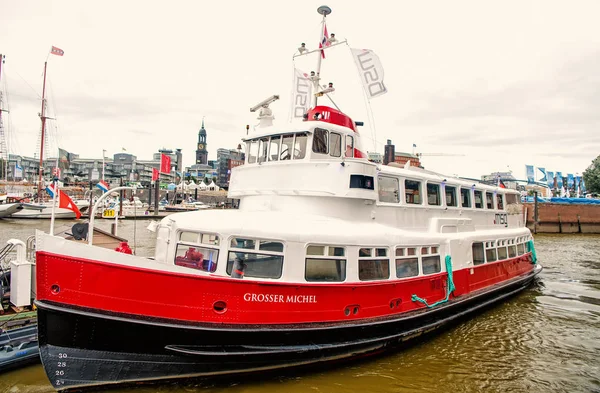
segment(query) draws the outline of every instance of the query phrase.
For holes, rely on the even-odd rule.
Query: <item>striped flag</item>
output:
[[[319,44],[319,48],[324,48],[322,47],[328,46],[328,38],[329,36],[327,30],[326,24],[324,24],[324,28],[321,41]],[[325,58],[325,53],[323,49],[321,52],[322,58]]]
[[[105,181],[101,180],[96,184],[96,188],[97,187],[103,191],[103,193],[107,192],[109,190],[109,186],[108,185]]]
[[[58,55],[58,56],[62,56],[64,55],[64,51],[61,49],[54,46],[52,46],[51,50],[51,54]]]

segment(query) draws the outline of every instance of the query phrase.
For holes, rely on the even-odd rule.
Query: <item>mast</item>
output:
[[[331,8],[327,7],[325,4],[316,9],[319,14],[323,15],[323,19],[321,22],[321,35],[319,44],[323,43],[323,39],[328,37],[325,37],[325,18],[327,18],[327,15],[331,14]],[[321,79],[321,61],[323,58],[323,52],[319,51],[319,55],[317,61],[317,66],[316,77],[314,80],[314,91],[315,93],[319,91],[319,82]],[[313,107],[317,106],[317,102],[318,98],[316,94],[314,96],[314,103]],[[325,43],[322,44],[323,48],[321,49],[325,50]]]
[[[41,202],[42,189],[43,167],[44,140],[45,132],[45,122],[46,118],[45,113],[45,92],[46,78],[47,62],[46,60],[44,67],[43,85],[42,106],[40,115],[42,124],[41,133],[40,156],[39,176],[38,185],[38,202]]]
[[[3,104],[3,93],[0,87],[0,157],[3,161],[4,168],[2,168],[4,173],[4,180],[7,181],[8,165],[9,155],[8,150],[8,146],[6,137],[2,118],[2,114],[5,110],[2,108]],[[2,73],[2,64],[3,66],[5,56],[2,54],[0,54],[0,85],[1,87]]]

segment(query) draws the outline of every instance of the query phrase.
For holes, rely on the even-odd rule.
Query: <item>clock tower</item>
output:
[[[204,125],[204,120],[203,118],[201,128],[198,134],[198,140],[196,154],[196,164],[202,164],[207,165],[208,159],[207,161],[208,154],[206,144],[206,131]]]

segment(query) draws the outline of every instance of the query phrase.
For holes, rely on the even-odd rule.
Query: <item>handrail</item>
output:
[[[135,193],[136,187],[125,186],[121,186],[113,189],[109,190],[102,195],[96,202],[93,207],[90,213],[89,225],[88,236],[88,245],[92,245],[93,238],[94,220],[96,211],[101,202],[111,194],[112,192],[124,190],[133,190]]]

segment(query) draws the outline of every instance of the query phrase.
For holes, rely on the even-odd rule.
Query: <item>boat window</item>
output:
[[[307,245],[307,257],[305,261],[305,280],[311,282],[343,282],[346,278],[346,268],[345,249],[344,247],[319,245]],[[312,256],[319,256],[319,258],[315,258]]]
[[[487,209],[493,209],[494,207],[493,198],[493,194],[489,192],[486,192],[486,203]]]
[[[396,268],[396,277],[399,278],[414,277],[419,275],[419,269],[418,258],[414,257],[410,258],[398,258],[395,260]]]
[[[497,260],[496,251],[496,249],[494,248],[487,248],[486,251],[486,262],[493,262]]]
[[[346,142],[345,157],[353,157],[354,155],[354,141],[353,136],[347,135],[346,138]]]
[[[455,207],[459,205],[457,205],[456,192],[456,187],[454,186],[450,186],[446,185],[445,187],[445,191],[446,205],[450,207]]]
[[[473,264],[475,265],[479,265],[485,263],[484,251],[484,247],[483,243],[473,243],[472,247],[473,259]]]
[[[237,238],[232,238],[231,241],[230,246],[231,248],[248,249],[254,249],[255,247],[255,240],[251,239]]]
[[[520,202],[520,198],[519,200],[517,194],[516,194],[509,193],[505,195],[506,200],[506,204],[508,205],[512,204],[516,204]]]
[[[279,242],[271,241],[263,241],[262,239],[259,243],[259,250],[269,251],[278,252],[283,252],[283,243]]]
[[[313,144],[312,148],[313,152],[321,154],[328,154],[328,131],[320,128],[315,128],[313,135]]]
[[[281,149],[279,154],[280,160],[291,160],[292,156],[292,152],[291,152],[293,144],[294,137],[293,133],[288,135],[284,135],[282,139]]]
[[[212,245],[219,246],[219,238],[217,235],[213,234],[202,233],[200,238],[202,244],[207,244]]]
[[[440,256],[438,255],[434,256],[432,256],[422,257],[422,262],[423,274],[425,275],[437,273],[441,272],[441,269]]]
[[[261,278],[272,278],[276,279],[281,277],[283,265],[283,243],[269,240],[261,240],[242,238],[232,238],[227,262],[226,272],[234,278],[252,277]],[[252,250],[252,252],[247,251]]]
[[[417,181],[409,180],[405,180],[405,198],[407,204],[421,204],[421,196],[420,198],[421,190],[421,182]]]
[[[507,250],[506,246],[502,246],[497,248],[497,254],[498,260],[503,260],[508,258]]]
[[[213,272],[216,270],[219,250],[205,247],[200,247],[193,245],[178,243],[176,248],[175,265],[201,270],[209,272]]]
[[[509,246],[508,247],[508,254],[509,258],[513,258],[517,256],[517,252],[516,247],[515,245],[511,245]]]
[[[331,132],[330,135],[330,148],[329,146],[330,155],[336,157],[341,157],[341,149],[342,135],[337,133]]]
[[[270,140],[270,142],[269,161],[277,161],[279,158],[279,151],[281,139],[281,136],[272,136]]]
[[[483,192],[475,189],[474,194],[475,208],[482,209],[483,207]]]
[[[359,258],[358,262],[359,268],[359,279],[362,281],[388,279],[390,274],[389,271],[389,259],[387,259],[388,252],[388,248],[359,248]]]
[[[295,137],[295,141],[294,145],[295,147],[293,155],[293,159],[301,159],[305,158],[306,154],[306,148],[308,137],[307,133],[298,133]]]
[[[374,181],[373,177],[369,176],[355,174],[351,174],[353,175],[350,175],[350,188],[359,188],[371,190],[374,190]]]
[[[416,248],[413,248],[411,247],[406,249],[407,253],[406,255],[412,256],[416,255]]]
[[[523,255],[525,252],[524,245],[523,243],[519,243],[518,245],[517,243],[517,249],[518,255]]]
[[[182,242],[185,242],[198,243],[199,236],[200,234],[196,232],[181,232],[179,238]]]
[[[464,208],[470,208],[471,206],[471,198],[470,189],[466,189],[461,187],[460,191],[461,193],[461,206]]]
[[[503,198],[503,194],[497,194],[497,206],[498,210],[503,210],[504,208]]]
[[[427,183],[427,196],[428,204],[431,205],[441,205],[440,190],[440,185],[438,184]]]
[[[258,157],[258,161],[259,163],[266,162],[268,153],[269,143],[269,138],[261,138],[259,141]]]
[[[439,252],[439,247],[435,246],[432,246],[431,249],[431,253],[434,254],[438,254]]]
[[[257,158],[258,154],[258,141],[254,140],[247,143],[248,158],[248,162],[249,164],[256,163]]]
[[[383,176],[378,176],[379,202],[395,203],[399,203],[399,179],[395,178]]]
[[[429,254],[429,248],[427,247],[421,247],[421,255],[425,255]]]

